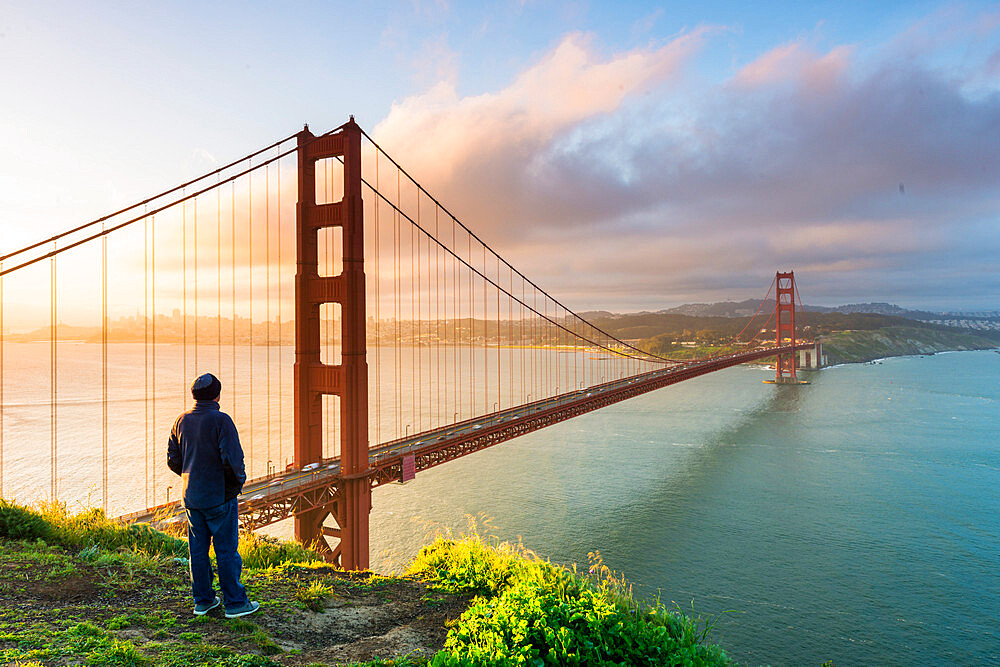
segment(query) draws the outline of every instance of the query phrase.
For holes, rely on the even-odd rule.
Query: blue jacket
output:
[[[192,509],[206,509],[218,506],[238,496],[246,479],[243,452],[236,427],[231,418],[221,411],[217,402],[198,400],[190,411],[184,413],[175,422],[168,441],[167,462],[169,468],[183,479],[183,505]]]

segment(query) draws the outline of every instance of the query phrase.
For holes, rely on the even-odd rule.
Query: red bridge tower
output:
[[[776,310],[775,314],[776,328],[776,346],[794,346],[796,342],[795,309],[795,292],[794,271],[783,273],[779,271],[776,275]],[[777,355],[775,384],[798,384],[796,373],[797,360],[796,353],[793,351],[786,354]]]
[[[371,487],[368,475],[368,378],[366,340],[364,241],[361,164],[361,129],[352,119],[337,132],[316,138],[306,127],[298,136],[297,268],[295,284],[294,464],[299,468],[323,459],[323,395],[334,395],[340,398],[340,478],[332,490],[327,505],[295,515],[295,537],[306,544],[315,544],[328,551],[328,558],[348,570],[369,569],[369,515],[371,508]],[[342,156],[344,167],[344,195],[342,201],[316,204],[316,161]],[[321,362],[320,305],[327,303],[341,304],[339,335],[341,343],[341,363],[335,366]],[[342,272],[335,276],[319,276],[318,230],[338,226],[342,231]],[[332,550],[326,542],[325,536],[340,538],[339,544]],[[327,516],[335,518],[338,529],[322,525]]]

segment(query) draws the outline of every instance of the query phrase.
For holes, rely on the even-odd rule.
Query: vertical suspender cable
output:
[[[422,347],[422,310],[421,293],[422,289],[421,234],[416,232],[416,243],[417,281],[410,289],[416,289],[417,323],[417,332],[415,342],[415,350],[417,354],[417,364],[414,376],[417,404],[417,418],[414,423],[415,432],[423,432],[422,420],[423,414],[423,396],[422,385],[423,381],[422,360],[423,356]],[[419,187],[416,191],[417,219],[418,226],[422,226],[420,220],[421,211],[420,204],[420,192]]]
[[[476,359],[474,346],[475,324],[474,275],[473,271],[469,271],[469,301],[470,323],[469,343],[471,374],[470,416],[474,416],[476,408],[476,400],[475,396],[476,392]],[[468,266],[472,266],[471,233],[467,238],[467,248]]]
[[[520,301],[519,341],[520,353],[519,374],[521,378],[521,403],[527,403],[527,395],[525,391],[526,385],[525,352],[525,347],[527,342],[525,316],[525,279],[521,275],[522,287],[522,293]]]
[[[440,303],[441,290],[440,279],[440,263],[441,251],[437,249],[435,255],[435,310],[436,332],[435,355],[436,387],[437,407],[434,413],[437,426],[441,424],[441,396],[441,341],[442,337]],[[439,240],[439,213],[440,207],[435,206],[435,238]]]
[[[555,356],[556,360],[556,376],[558,393],[565,391],[568,379],[568,369],[563,353],[566,340],[564,331],[557,326],[555,330],[556,334]],[[554,310],[555,319],[558,324],[562,324],[565,320],[562,314],[562,308],[556,303]]]
[[[381,279],[379,258],[380,254],[379,213],[380,203],[378,197],[374,195],[373,199],[374,213],[374,227],[375,251],[374,255],[375,277],[375,343],[374,347],[376,356],[375,374],[376,378],[375,425],[376,438],[375,442],[381,445],[381,408],[382,404],[381,395],[381,356],[380,315],[380,287]],[[379,151],[373,147],[375,170],[376,192],[380,186],[379,179]]]
[[[266,455],[267,465],[266,474],[270,474],[271,456],[271,403],[270,399],[271,393],[271,329],[270,325],[271,307],[270,268],[270,208],[269,165],[265,165],[265,256],[266,276],[265,286],[266,304],[266,322],[265,326],[266,336]]]
[[[415,312],[414,313],[415,299],[414,290],[416,285],[415,276],[414,238],[415,230],[412,223],[409,227],[410,233],[410,280],[409,284],[410,324],[409,336],[411,341],[410,346],[411,351],[409,372],[411,380],[411,391],[410,422],[411,428],[417,426],[417,399],[416,376],[416,353],[417,349],[414,340]]]
[[[497,321],[496,334],[497,368],[497,410],[501,409],[503,383],[502,382],[501,337],[501,300],[500,289],[496,290]],[[501,276],[499,256],[496,256],[497,260],[497,284],[501,284]]]
[[[277,322],[278,381],[277,387],[279,412],[278,417],[278,442],[279,446],[278,459],[279,464],[283,462],[283,412],[281,406],[283,406],[282,375],[281,369],[283,368],[282,325],[283,302],[282,297],[282,263],[281,240],[282,233],[281,188],[281,162],[279,159],[277,166],[277,240],[276,248],[277,256],[277,274],[278,288],[277,301],[278,305]]]
[[[217,270],[216,280],[217,284],[217,321],[216,344],[217,350],[216,373],[222,375],[221,361],[222,357],[222,345],[221,330],[222,326],[221,313],[221,305],[222,294],[221,279],[222,281],[221,252],[222,243],[221,234],[221,187],[219,183],[220,177],[217,177],[216,193],[217,197],[217,226],[216,230]]]
[[[546,297],[544,301],[545,322],[545,341],[543,351],[544,356],[546,373],[545,377],[546,389],[546,396],[551,395],[553,386],[552,381],[552,355],[549,347],[551,340],[551,324],[548,313],[549,307],[549,299]]]
[[[145,432],[144,455],[145,507],[150,507],[149,500],[149,477],[150,469],[149,446],[151,442],[151,427],[149,419],[149,403],[150,399],[149,386],[149,270],[148,266],[149,260],[149,221],[147,217],[143,222],[144,234],[144,302],[143,306],[144,350],[144,410]]]
[[[484,390],[483,394],[484,404],[484,414],[490,413],[489,396],[489,324],[488,301],[488,284],[486,278],[487,273],[486,250],[485,244],[481,244],[483,249],[483,303],[484,327],[483,348],[484,370],[483,378],[484,382]]]
[[[236,369],[237,363],[237,322],[236,277],[237,273],[236,264],[236,218],[235,214],[236,206],[235,181],[231,181],[231,188],[230,254],[231,258],[231,313],[232,317],[231,324],[231,379],[234,389],[230,394],[235,416],[237,404],[237,393],[235,389],[237,377]]]
[[[57,499],[57,271],[56,256],[50,258],[50,439],[50,485],[51,499],[54,503]],[[56,245],[54,241],[54,250]]]
[[[101,273],[102,291],[102,325],[101,329],[102,355],[102,505],[103,511],[107,514],[108,488],[108,298],[107,291],[108,287],[107,264],[107,236],[102,236],[102,269]]]
[[[150,381],[150,392],[152,397],[151,418],[153,438],[151,438],[152,458],[154,465],[151,469],[151,496],[155,504],[156,497],[156,470],[155,466],[156,458],[156,409],[157,405],[156,384],[156,288],[155,216],[150,216],[150,237],[151,262],[150,271],[151,278],[150,293],[150,308],[152,316],[151,329],[151,363],[152,371]],[[147,499],[147,508],[150,504]]]
[[[194,293],[194,320],[193,324],[194,344],[194,362],[193,375],[199,374],[199,325],[198,320],[199,312],[198,265],[198,200],[196,196],[193,201],[193,259],[194,267],[193,271]]]
[[[395,410],[396,422],[394,439],[400,437],[401,430],[401,389],[399,341],[400,337],[400,326],[399,321],[400,315],[399,280],[400,240],[398,207],[399,209],[399,174],[397,168],[397,190],[396,205],[393,211],[393,283],[394,341],[394,366]]]
[[[573,389],[580,389],[580,350],[583,349],[579,340],[572,340],[574,353],[573,356]]]
[[[248,273],[248,289],[249,293],[248,302],[249,330],[248,344],[249,364],[248,380],[249,402],[249,424],[250,455],[247,467],[250,471],[250,477],[253,473],[255,432],[253,382],[254,341],[253,328],[253,201],[252,193],[253,189],[253,171],[247,174],[248,182],[248,215],[247,219],[248,239],[248,257],[247,261]],[[248,168],[252,166],[252,158],[248,162]]]
[[[182,244],[181,248],[182,264],[182,339],[182,371],[180,384],[182,388],[182,407],[187,401],[187,392],[183,387],[187,380],[188,371],[187,362],[187,266],[186,229],[186,201],[182,203]]]
[[[452,415],[460,418],[462,405],[458,378],[459,360],[459,341],[458,324],[460,316],[460,291],[458,283],[458,267],[457,254],[451,258],[452,270],[452,285],[450,291],[452,295],[452,336],[453,404],[459,415]],[[452,219],[452,238],[451,247],[453,251],[457,253],[456,231],[457,225],[453,216]]]
[[[483,315],[484,325],[482,351],[482,355],[484,362],[484,369],[483,376],[484,390],[483,394],[484,405],[483,414],[487,414],[489,410],[489,352],[488,348],[489,340],[489,318],[488,305],[487,282],[484,276],[483,281]],[[483,250],[482,257],[482,275],[486,276],[486,250],[485,245],[480,244]]]
[[[539,366],[539,352],[540,324],[536,315],[532,314],[532,367],[531,371],[532,377],[532,393],[537,401],[539,397],[539,383],[536,375],[536,371],[540,371]],[[532,310],[537,314],[537,289],[533,287],[533,299]]]
[[[3,417],[4,397],[4,369],[5,365],[4,346],[4,339],[5,335],[4,326],[4,301],[3,286],[2,261],[0,261],[0,498],[3,498],[4,486],[4,421]]]

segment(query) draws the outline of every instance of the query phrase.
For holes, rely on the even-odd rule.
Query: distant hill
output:
[[[743,317],[700,316],[671,313],[640,313],[620,314],[609,317],[595,317],[587,319],[592,324],[619,338],[629,340],[661,338],[665,341],[705,341],[718,342],[730,340],[744,329],[754,311]],[[801,333],[811,336],[846,330],[875,330],[891,326],[907,326],[930,327],[936,326],[896,316],[867,313],[841,313],[836,311],[825,313],[809,312],[796,321]],[[768,324],[771,314],[766,308],[757,317],[751,331],[756,332],[766,324],[773,330],[773,324]],[[743,335],[744,341],[749,335]]]
[[[672,308],[656,311],[656,314],[673,315],[684,315],[694,317],[748,317],[754,314],[762,304],[759,300],[751,299],[739,302],[700,303],[686,304]],[[761,310],[774,310],[775,300],[767,300]]]
[[[806,312],[823,313],[862,314],[886,315],[962,328],[980,328],[977,323],[1000,323],[1000,311],[978,311],[980,312],[910,310],[897,305],[883,302],[870,302],[848,304],[832,307],[807,305],[803,307]],[[656,314],[681,315],[696,317],[715,317],[744,318],[753,315],[760,306],[762,312],[774,311],[775,302],[772,298],[765,301],[762,307],[760,301],[751,300],[737,302],[693,303],[656,311]],[[594,311],[595,317],[606,318],[621,318],[625,315],[608,313],[605,311]],[[634,313],[640,315],[647,313]]]

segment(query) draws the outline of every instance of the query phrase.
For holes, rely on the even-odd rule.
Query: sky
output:
[[[804,301],[818,306],[882,300],[914,308],[1000,310],[1000,3],[882,2],[453,2],[437,0],[384,3],[0,2],[0,254],[104,214],[297,131],[307,121],[314,130],[336,127],[350,114],[423,185],[515,266],[573,309],[653,310],[690,302],[761,297],[776,270],[795,270]]]

